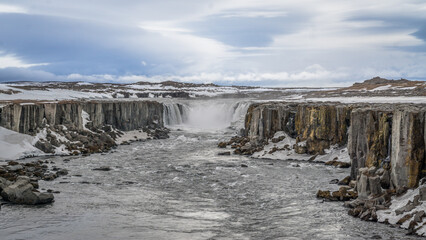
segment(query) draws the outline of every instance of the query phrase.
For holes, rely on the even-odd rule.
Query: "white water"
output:
[[[164,115],[163,113],[164,119],[164,124],[167,126],[179,125],[183,124],[184,120],[186,120],[187,112],[187,107],[186,105],[170,102],[166,102],[168,103],[163,103],[164,107]]]
[[[235,100],[226,100],[222,101],[212,100],[202,100],[200,101],[190,101],[175,103],[170,102],[164,103],[164,124],[169,127],[180,127],[193,129],[210,130],[217,130],[226,128],[231,126],[235,128],[241,128],[243,123],[244,117],[250,104],[250,101],[245,101],[235,102]]]

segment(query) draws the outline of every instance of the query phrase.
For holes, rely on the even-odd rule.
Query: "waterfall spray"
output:
[[[164,103],[164,122],[166,126],[170,126],[183,125],[187,127],[199,129],[223,129],[231,126],[235,128],[240,128],[243,123],[244,117],[250,104],[250,102],[245,101],[236,103],[233,101],[228,101],[207,100],[203,101],[193,101],[184,103]]]

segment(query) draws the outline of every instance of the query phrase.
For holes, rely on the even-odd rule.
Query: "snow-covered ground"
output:
[[[34,155],[39,156],[45,154],[40,150],[32,146],[38,141],[38,137],[31,136],[6,129],[7,128],[0,127],[0,160],[12,160]]]
[[[301,102],[311,101],[314,102],[329,102],[352,103],[426,103],[426,95],[425,97],[421,96],[412,97],[400,96],[391,97],[387,96],[383,97],[336,97],[314,98],[305,98],[294,96],[291,98],[285,98],[292,101]]]
[[[29,100],[35,100],[54,101],[74,99],[101,99],[124,98],[126,93],[127,97],[133,99],[138,98],[138,94],[143,94],[148,96],[148,98],[152,98],[156,95],[161,98],[163,94],[185,92],[191,97],[215,97],[220,95],[256,93],[273,92],[286,95],[289,93],[304,93],[312,91],[320,91],[335,90],[335,88],[279,88],[257,87],[218,86],[208,85],[196,85],[175,83],[177,86],[158,83],[112,84],[95,84],[83,82],[71,83],[57,82],[59,83],[41,82],[36,82],[32,83],[26,82],[22,83],[18,82],[16,83],[0,83],[0,101]]]
[[[284,139],[274,144],[271,140],[267,145],[264,146],[264,150],[259,152],[254,153],[252,156],[256,158],[261,158],[281,160],[309,160],[313,156],[306,154],[297,154],[293,148],[293,145],[296,144],[296,139],[292,138],[282,131],[278,131],[280,132],[276,132],[273,138],[277,138],[284,137]],[[324,155],[318,155],[315,159],[315,161],[326,162],[337,158],[337,161],[344,162],[350,162],[348,151],[346,147],[342,148],[337,146],[332,146],[331,148],[326,150]],[[273,148],[277,148],[276,152],[269,153]],[[304,144],[304,142],[300,142],[299,145]]]
[[[387,221],[391,224],[395,224],[402,218],[408,214],[412,214],[412,217],[405,221],[400,227],[408,229],[410,222],[415,218],[415,213],[423,211],[426,212],[426,202],[419,200],[419,205],[415,207],[411,210],[397,215],[397,210],[402,208],[407,205],[410,201],[413,202],[415,197],[419,195],[420,188],[414,189],[409,189],[406,194],[399,197],[392,198],[392,204],[389,209],[377,211],[378,221],[383,222]],[[422,226],[417,232],[418,235],[426,237],[426,217],[424,217],[422,223],[417,225],[416,228]],[[426,186],[421,186],[422,187],[426,187]]]

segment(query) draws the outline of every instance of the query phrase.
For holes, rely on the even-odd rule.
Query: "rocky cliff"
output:
[[[351,171],[351,178],[356,180],[360,168],[369,167],[381,168],[386,162],[390,163],[391,169],[392,183],[394,187],[407,187],[412,188],[417,186],[419,181],[425,174],[426,165],[425,160],[425,121],[426,105],[376,104],[351,104],[329,103],[290,103],[275,102],[271,103],[258,103],[250,106],[245,119],[245,134],[253,146],[258,146],[270,141],[276,132],[283,131],[296,140],[296,144],[292,147],[298,154],[323,155],[327,149],[334,145],[341,146],[347,145],[352,164]]]
[[[351,123],[349,133],[348,149],[352,162],[352,167],[351,176],[354,180],[357,176],[360,168],[369,167],[381,168],[386,164],[390,164],[391,172],[391,184],[395,187],[404,187],[413,188],[417,186],[420,180],[425,174],[426,165],[425,160],[425,116],[426,110],[425,106],[380,105],[371,107],[366,109],[362,108],[352,111],[351,116]]]
[[[277,103],[265,103],[261,104],[253,104],[248,110],[245,121],[245,133],[251,141],[257,144],[264,142],[273,137],[276,132],[283,131],[295,139],[297,143],[304,142],[305,144],[298,144],[294,146],[297,153],[307,153],[312,155],[321,154],[332,145],[344,145],[347,141],[347,131],[350,121],[350,114],[352,107],[350,106],[338,104],[315,104]]]
[[[163,128],[163,104],[152,101],[90,101],[86,102],[70,101],[61,101],[63,102],[51,103],[36,102],[30,104],[10,103],[0,108],[0,126],[17,132],[36,136],[40,140],[34,145],[38,148],[47,153],[62,153],[67,152],[76,154],[107,151],[115,145],[115,140],[121,131],[127,131],[139,129],[144,129],[148,131]]]
[[[338,183],[349,186],[342,186],[338,192],[318,191],[317,196],[331,201],[357,199],[344,205],[351,208],[348,213],[364,220],[386,222],[399,225],[419,234],[423,234],[426,216],[424,209],[424,202],[426,198],[426,155],[425,151],[426,133],[426,104],[351,104],[329,103],[258,103],[250,106],[245,119],[245,136],[222,143],[218,146],[223,147],[230,143],[236,149],[234,153],[251,154],[256,152],[255,156],[262,156],[262,151],[267,150],[263,154],[271,154],[284,150],[285,154],[277,155],[287,158],[296,156],[292,153],[313,155],[312,160],[321,156],[329,157],[327,164],[333,166],[337,158],[330,154],[332,148],[338,147],[340,152],[344,152],[342,147],[346,146],[351,162],[351,175]],[[398,197],[411,188],[417,190],[412,190],[407,193],[410,197]],[[279,147],[280,142],[287,145]],[[391,205],[394,198],[397,203]],[[271,140],[273,148],[268,144]]]

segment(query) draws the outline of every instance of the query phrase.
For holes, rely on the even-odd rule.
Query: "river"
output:
[[[229,139],[237,130],[228,128],[222,121],[234,121],[235,117],[214,119],[213,109],[199,112],[195,106],[205,109],[205,102],[200,101],[193,105],[191,110],[199,119],[190,116],[186,125],[174,126],[169,139],[144,141],[121,146],[112,152],[104,154],[94,154],[89,156],[32,158],[23,161],[45,160],[52,161],[52,165],[68,169],[70,174],[50,182],[40,181],[40,188],[58,190],[53,204],[41,206],[4,205],[0,211],[0,239],[38,239],[42,240],[73,239],[105,240],[110,239],[368,239],[372,238],[393,239],[418,239],[414,236],[407,236],[406,231],[381,224],[362,221],[347,214],[342,202],[325,202],[314,197],[318,189],[336,189],[338,185],[330,185],[329,181],[336,178],[341,179],[350,174],[348,169],[338,169],[315,163],[280,160],[260,160],[237,155],[217,156],[223,149],[217,149],[217,141]],[[111,171],[92,171],[99,166],[111,166]],[[219,112],[226,108],[219,104]]]

